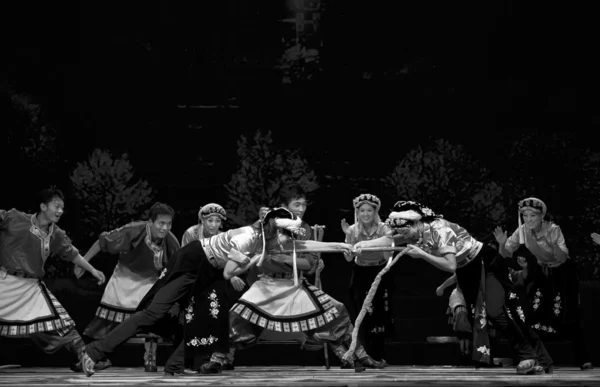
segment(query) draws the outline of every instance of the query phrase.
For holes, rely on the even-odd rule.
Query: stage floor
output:
[[[359,374],[352,370],[342,370],[337,367],[327,370],[323,367],[306,367],[276,366],[274,367],[241,367],[215,375],[205,375],[174,377],[163,377],[162,368],[156,373],[147,373],[141,368],[125,368],[115,367],[98,372],[90,378],[63,368],[28,368],[0,369],[0,385],[23,386],[38,386],[115,385],[209,386],[235,385],[240,386],[395,386],[401,385],[490,386],[507,386],[511,385],[532,386],[600,386],[600,370],[583,371],[573,367],[557,368],[552,375],[532,376],[518,376],[514,368],[477,369],[462,367],[390,366],[382,370],[367,370]]]
[[[123,385],[149,386],[153,385],[184,386],[221,386],[225,385],[248,386],[394,386],[403,385],[490,386],[600,386],[600,370],[581,371],[577,368],[556,368],[553,375],[531,376],[516,375],[514,368],[476,369],[463,367],[454,367],[390,366],[382,370],[367,370],[361,373],[337,368],[326,369],[321,367],[278,367],[241,367],[215,375],[200,375],[177,377],[164,377],[161,369],[158,373],[149,373],[140,368],[111,368],[98,372],[89,378],[82,374],[75,373],[63,368],[30,368],[0,369],[0,385],[23,386],[59,386],[96,385],[100,386]]]

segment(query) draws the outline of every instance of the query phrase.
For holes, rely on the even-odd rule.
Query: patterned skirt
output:
[[[229,282],[221,277],[205,286],[199,287],[192,290],[190,298],[186,308],[182,311],[184,319],[184,330],[185,358],[199,358],[210,355],[215,352],[225,353],[229,352],[229,301],[228,292]]]
[[[296,341],[302,344],[320,345],[325,342],[337,340],[347,332],[350,325],[348,312],[344,306],[321,290],[310,284],[302,278],[298,286],[294,286],[293,279],[289,278],[275,278],[263,276],[232,306],[230,315],[231,339],[234,344],[241,347],[248,345],[255,344],[258,339],[268,341],[279,341],[283,340]]]
[[[536,331],[553,335],[560,335],[567,332],[572,326],[579,321],[579,283],[576,270],[576,265],[571,258],[556,268],[543,267],[536,263],[529,270],[528,279],[519,278],[514,289],[523,304],[529,325]]]
[[[158,275],[152,277],[144,276],[131,271],[125,266],[118,263],[113,273],[106,286],[102,299],[94,317],[84,331],[84,335],[95,340],[99,340],[111,331],[118,325],[130,317],[136,310],[141,300],[152,287],[158,278]]]
[[[15,338],[25,338],[39,332],[55,332],[62,336],[68,333],[75,327],[75,323],[60,303],[41,280],[37,278],[24,278],[6,273],[6,271],[0,270],[0,336]]]

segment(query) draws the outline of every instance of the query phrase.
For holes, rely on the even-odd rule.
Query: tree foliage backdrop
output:
[[[435,211],[443,214],[448,220],[461,224],[477,237],[489,239],[494,226],[505,219],[505,209],[501,199],[503,188],[490,178],[490,172],[468,153],[462,145],[452,143],[443,139],[437,139],[427,146],[419,146],[409,151],[394,169],[385,181],[394,198],[390,201],[390,205],[399,200],[414,200],[430,207]]]
[[[237,227],[247,225],[257,220],[260,207],[272,205],[278,190],[286,184],[297,183],[308,193],[315,191],[318,187],[317,179],[314,171],[299,150],[289,150],[274,146],[271,131],[264,133],[258,129],[251,142],[243,135],[238,141],[238,150],[239,164],[236,172],[232,174],[230,182],[225,185],[227,196],[226,207],[229,221]]]
[[[80,162],[70,176],[73,187],[73,194],[77,201],[78,209],[78,231],[79,239],[88,243],[93,243],[98,237],[101,232],[108,231],[135,220],[140,220],[153,201],[154,192],[146,180],[136,178],[135,171],[126,154],[114,159],[108,150],[95,149],[86,162]]]

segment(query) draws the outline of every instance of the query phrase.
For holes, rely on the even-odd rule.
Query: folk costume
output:
[[[44,263],[51,254],[55,254],[67,261],[73,262],[79,255],[78,249],[74,247],[65,232],[54,223],[50,224],[48,234],[39,226],[36,215],[24,213],[14,209],[6,211],[0,209],[0,336],[8,338],[29,338],[46,353],[51,354],[64,347],[77,358],[84,343],[75,328],[75,323],[61,304],[42,281],[44,274]]]
[[[297,340],[303,346],[317,346],[328,343],[341,360],[351,342],[352,324],[345,306],[308,282],[303,276],[302,271],[295,268],[297,259],[294,246],[294,253],[290,263],[283,256],[267,254],[264,263],[257,268],[259,278],[230,310],[231,340],[233,348],[246,348],[255,344],[260,340],[265,341]],[[293,238],[300,236],[305,232],[301,220],[283,207],[267,213],[263,222],[273,217],[283,225],[282,229],[291,232]],[[365,366],[375,368],[384,368],[388,363],[374,361],[367,353],[360,343],[355,353],[356,360]],[[355,364],[342,361],[342,368],[352,368]],[[233,363],[233,350],[226,360]],[[315,263],[308,261],[312,267]],[[308,255],[303,258],[309,260]]]
[[[359,329],[359,338],[366,347],[368,352],[377,359],[384,360],[385,337],[392,337],[394,330],[394,324],[391,298],[394,290],[394,283],[392,275],[388,274],[383,276],[373,300],[371,309],[365,317]],[[353,199],[353,206],[355,210],[354,224],[350,225],[346,235],[345,242],[353,245],[361,241],[371,240],[386,236],[392,238],[392,229],[381,220],[379,214],[381,207],[381,201],[377,196],[369,194],[363,194]],[[361,310],[365,299],[376,277],[385,266],[392,253],[388,252],[365,252],[354,257],[353,264],[350,291],[353,308],[356,314]],[[359,208],[364,204],[369,204],[374,208],[375,218],[371,227],[367,230],[359,220],[358,215]]]
[[[506,251],[514,257],[516,252],[526,248],[533,257],[524,252],[519,254],[526,258],[528,263],[527,278],[523,278],[523,272],[516,278],[518,291],[525,309],[529,325],[544,337],[553,337],[559,336],[572,338],[576,359],[583,370],[592,368],[591,359],[586,346],[580,319],[579,296],[579,281],[574,261],[570,257],[563,233],[558,225],[550,221],[542,220],[541,229],[537,232],[522,223],[522,214],[526,211],[533,211],[541,215],[542,219],[547,214],[547,208],[545,203],[539,199],[531,197],[519,201],[519,226],[507,240],[504,247]]]
[[[546,357],[538,355],[544,352],[538,346],[542,343],[530,334],[531,330],[525,322],[525,315],[516,297],[508,297],[511,285],[508,269],[505,262],[493,248],[483,244],[471,236],[466,229],[457,224],[445,220],[442,215],[436,213],[419,203],[411,201],[400,201],[395,204],[393,212],[389,216],[387,223],[400,237],[412,227],[417,226],[418,234],[417,246],[427,253],[439,258],[447,254],[454,254],[456,261],[456,280],[467,304],[471,310],[470,317],[473,329],[472,350],[472,359],[477,362],[490,364],[492,360],[490,354],[489,322],[506,337],[513,351],[520,362],[516,369],[519,374],[544,373],[544,367],[550,366]]]
[[[152,287],[169,260],[180,247],[179,243],[174,235],[169,232],[166,237],[153,242],[149,223],[145,221],[131,223],[111,231],[102,233],[98,240],[101,251],[112,254],[118,254],[118,261],[104,291],[100,304],[93,319],[85,329],[84,335],[97,341],[106,335],[119,324],[129,318],[136,310],[141,300]]]

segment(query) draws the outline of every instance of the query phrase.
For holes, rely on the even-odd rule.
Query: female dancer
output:
[[[309,283],[302,275],[302,271],[311,268],[315,263],[307,261],[311,255],[301,257],[268,253],[262,266],[256,268],[260,277],[230,310],[232,345],[237,348],[246,348],[254,344],[259,340],[297,340],[302,344],[316,345],[328,343],[342,362],[342,368],[354,368],[354,361],[348,362],[342,358],[351,342],[352,323],[344,305]],[[285,238],[292,238],[293,241],[305,231],[301,220],[284,207],[269,211],[265,218],[265,223],[274,218],[276,222],[291,225],[281,230],[280,242]],[[363,367],[383,368],[388,364],[372,360],[360,343],[355,351],[356,359]],[[279,248],[277,239],[267,243],[267,249]],[[298,284],[294,281],[294,272],[299,273]],[[228,361],[233,361],[231,352]]]
[[[383,361],[385,337],[393,335],[394,322],[390,299],[393,291],[393,277],[389,274],[383,276],[372,303],[372,308],[365,317],[359,329],[359,337],[366,347],[368,352],[377,359]],[[345,242],[353,245],[361,241],[371,240],[382,237],[387,237],[392,241],[392,230],[380,220],[379,211],[382,203],[377,196],[369,194],[362,194],[352,200],[355,213],[355,223],[349,226],[344,218],[341,222],[341,226],[346,236]],[[388,252],[365,252],[361,254],[349,254],[345,256],[348,261],[354,261],[350,288],[354,309],[358,313],[361,309],[365,299],[377,274],[384,268],[392,253]]]
[[[498,226],[494,233],[497,240],[500,245],[500,253],[505,257],[510,257],[523,244],[536,259],[528,268],[528,282],[532,283],[521,302],[532,306],[531,312],[528,316],[528,323],[537,331],[544,335],[556,336],[562,334],[572,338],[576,358],[581,369],[585,370],[593,368],[583,335],[580,318],[579,299],[579,282],[574,261],[570,258],[563,234],[559,226],[547,219],[547,208],[545,203],[537,198],[532,197],[521,200],[518,204],[519,214],[519,226],[508,239],[507,233]]]
[[[488,318],[507,339],[520,362],[517,367],[517,374],[540,374],[551,365],[548,359],[538,356],[532,345],[535,339],[527,333],[531,330],[524,322],[524,317],[516,299],[507,297],[510,286],[508,271],[504,261],[492,247],[485,245],[471,236],[468,231],[459,225],[448,221],[420,203],[409,201],[398,201],[395,206],[386,223],[393,229],[396,244],[406,244],[411,250],[407,253],[414,258],[423,259],[439,269],[456,274],[456,281],[463,294],[467,305],[473,306],[473,360],[483,363],[491,363],[488,329]],[[356,249],[390,243],[386,238],[362,243],[354,248]]]
[[[226,211],[221,205],[214,203],[210,203],[200,208],[198,215],[198,224],[191,227],[186,230],[182,238],[182,242],[181,243],[182,247],[194,240],[198,240],[210,237],[219,233],[222,226],[222,222],[226,219]]]

